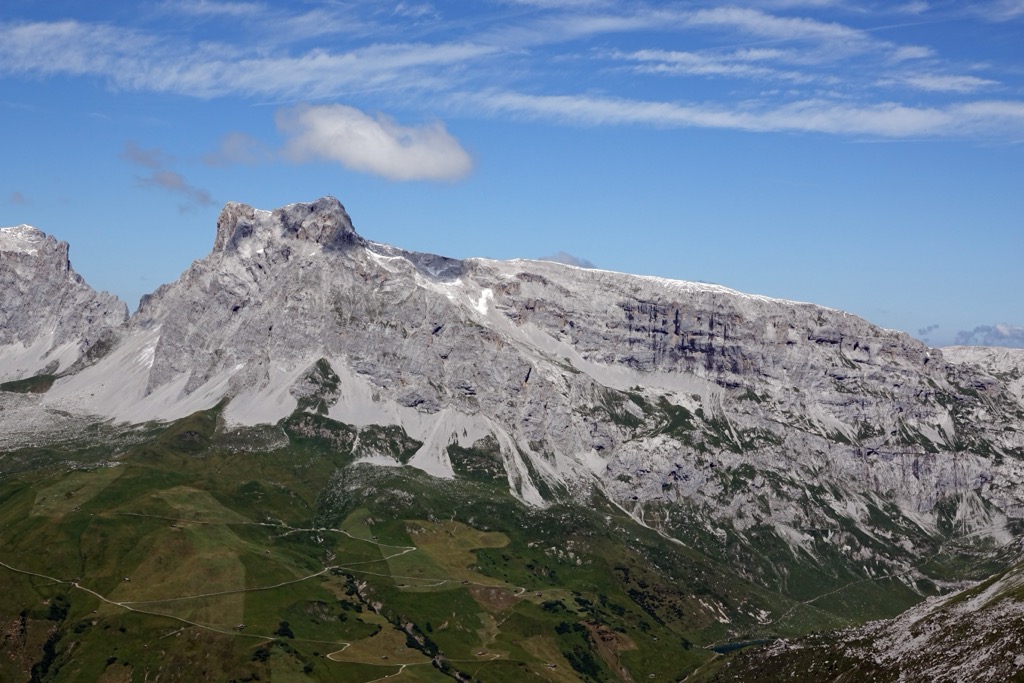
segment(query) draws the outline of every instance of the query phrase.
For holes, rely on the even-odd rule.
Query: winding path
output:
[[[104,603],[132,612],[170,619],[185,625],[177,630],[164,634],[160,639],[180,632],[186,627],[194,627],[214,633],[263,641],[273,641],[277,636],[245,633],[235,629],[227,629],[201,623],[171,614],[144,609],[139,605],[155,605],[244,593],[272,590],[316,578],[336,569],[409,581],[429,581],[435,583],[421,583],[418,587],[436,587],[448,584],[472,585],[491,588],[501,588],[492,584],[448,578],[409,577],[355,568],[359,566],[384,562],[418,550],[417,546],[396,546],[358,537],[343,529],[324,528],[296,528],[283,523],[253,522],[246,521],[227,523],[283,529],[287,529],[283,535],[302,532],[315,533],[339,533],[351,539],[396,551],[376,559],[342,564],[326,565],[323,569],[305,576],[271,585],[149,600],[121,601],[113,600],[75,580],[62,579],[19,568],[2,561],[0,565],[12,572],[47,580],[55,584],[67,585],[91,595]],[[128,512],[122,512],[118,514],[161,519],[181,525],[189,524],[223,526],[224,522],[200,520],[183,520],[179,518]],[[400,666],[398,671],[368,682],[373,683],[398,676],[409,666],[428,665],[430,661],[399,665],[376,661],[357,661],[353,663],[387,667]],[[345,662],[334,657],[347,649],[352,643],[341,641],[326,641],[303,638],[297,638],[300,642],[337,645],[342,647],[324,656],[329,660],[340,663]],[[502,658],[500,654],[494,654],[490,660],[448,660],[455,662],[463,661],[478,663]],[[526,588],[513,586],[515,596],[520,596],[526,592]]]

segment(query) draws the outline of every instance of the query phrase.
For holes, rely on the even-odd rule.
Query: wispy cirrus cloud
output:
[[[901,7],[819,0],[749,0],[730,5],[566,0],[511,0],[478,5],[454,23],[434,4],[402,0],[383,8],[373,3],[314,4],[295,9],[260,2],[189,0],[158,5],[158,11],[208,29],[205,34],[166,32],[152,20],[129,26],[74,21],[0,23],[0,75],[93,77],[116,89],[207,98],[240,97],[275,102],[339,101],[378,108],[417,109],[432,118],[452,113],[473,116],[528,116],[584,125],[707,125],[753,131],[811,131],[850,136],[1005,135],[1015,142],[1024,136],[1024,128],[1014,112],[1022,86],[1012,70],[985,63],[957,64],[944,58],[936,45],[900,43],[884,25],[871,26],[870,18],[902,13],[938,12],[920,1]],[[673,92],[658,79],[689,77],[686,101],[652,98],[652,88]],[[1019,2],[1004,0],[983,5],[995,16],[1013,17]],[[221,149],[222,159],[237,159],[245,150],[236,139],[234,149]],[[231,22],[236,32],[215,31],[217,22]],[[970,99],[997,91],[1007,99]]]
[[[971,3],[970,11],[983,18],[989,21],[998,22],[1002,22],[1014,20],[1024,16],[1024,0],[990,0],[986,2]]]
[[[440,15],[437,9],[433,5],[423,2],[407,2],[403,1],[395,5],[392,11],[392,15],[409,18],[420,21],[425,20],[433,20],[438,19]]]
[[[511,92],[494,92],[480,99],[480,105],[493,111],[532,117],[554,117],[564,121],[589,125],[641,124],[658,126],[733,129],[754,132],[794,132],[861,135],[888,138],[982,134],[994,135],[1024,130],[1024,103],[1011,101],[983,101],[939,107],[915,107],[892,102],[869,105],[858,105],[819,99],[802,100],[778,106],[729,107],[584,96],[542,96]]]
[[[207,42],[196,45],[180,45],[137,31],[125,31],[116,27],[67,21],[52,23],[41,22],[0,27],[0,73],[95,76],[108,79],[115,86],[126,89],[174,93],[200,97],[247,96],[320,98],[339,95],[351,89],[428,87],[444,76],[438,71],[450,66],[456,67],[495,52],[494,46],[465,43],[412,43],[371,45],[341,52],[313,48],[296,54],[265,54],[244,47]]]
[[[445,66],[458,65],[474,58],[486,56],[492,50],[484,46],[468,44],[391,44],[371,46],[342,53],[313,50],[297,55],[254,57],[228,60],[205,57],[182,60],[177,63],[153,63],[131,72],[111,76],[120,83],[136,89],[149,89],[205,97],[236,95],[314,99],[336,96],[349,92],[388,88],[398,90],[419,89],[444,80],[442,72]]]
[[[925,13],[931,8],[928,2],[921,0],[913,0],[913,1],[894,6],[893,11],[901,14],[920,15]]]
[[[854,74],[865,64],[849,63],[850,57],[865,57],[867,66],[882,60],[897,62],[933,56],[935,52],[927,46],[902,44],[881,39],[875,35],[875,29],[856,28],[842,23],[799,16],[779,15],[748,7],[728,6],[696,11],[686,21],[690,27],[731,32],[737,35],[761,39],[762,44],[786,44],[791,46],[785,53],[789,62],[794,64],[815,65],[842,61],[846,69],[852,68]]]
[[[137,31],[101,24],[91,24],[70,20],[54,22],[36,22],[9,24],[0,24],[0,73],[51,75],[111,75],[120,66],[139,58],[159,42],[156,38]]]
[[[821,8],[834,7],[842,4],[842,0],[761,0],[755,3],[759,6],[757,7],[774,9],[813,8]]]
[[[728,6],[695,11],[687,19],[687,24],[696,27],[717,27],[738,30],[751,35],[780,40],[818,40],[841,41],[853,43],[871,42],[869,35],[864,31],[834,22],[824,22],[819,20],[803,17],[780,16],[749,7]]]
[[[237,18],[256,17],[261,15],[268,10],[264,4],[251,2],[226,2],[210,0],[178,0],[171,2],[164,2],[159,5],[160,11],[198,17],[222,17]]]
[[[913,45],[896,46],[888,56],[889,63],[897,64],[913,60],[918,60],[930,58],[935,56],[935,51],[927,46]]]
[[[334,2],[321,7],[305,3],[291,7],[282,3],[238,2],[220,2],[209,0],[189,0],[174,2],[168,0],[156,6],[154,12],[160,19],[179,18],[201,25],[230,27],[230,33],[223,31],[222,45],[230,36],[243,37],[263,50],[298,43],[306,43],[327,37],[367,33],[379,28],[372,22],[364,20],[353,6]],[[410,11],[414,10],[422,5],[409,5]]]
[[[784,55],[783,51],[768,49],[743,49],[724,53],[653,50],[640,50],[629,53],[615,53],[613,57],[636,64],[632,69],[639,73],[666,75],[688,75],[714,77],[718,76],[781,80],[804,83],[820,79],[808,73],[765,66],[766,62],[777,60]]]
[[[570,9],[593,8],[602,8],[612,4],[612,0],[505,0],[506,4],[536,7],[542,9]]]
[[[904,85],[919,90],[933,92],[970,93],[1000,85],[998,81],[967,75],[941,74],[908,74],[893,83]]]

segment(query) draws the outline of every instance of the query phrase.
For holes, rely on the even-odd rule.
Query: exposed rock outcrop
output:
[[[68,257],[69,245],[30,226],[22,226],[0,229],[0,382],[66,371],[111,330],[123,324],[127,317],[127,306],[113,295],[93,290],[71,267]]]

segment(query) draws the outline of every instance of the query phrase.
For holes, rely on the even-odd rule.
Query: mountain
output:
[[[507,581],[525,596],[539,580],[582,599],[542,595],[570,630],[550,636],[575,655],[559,660],[584,679],[629,678],[655,665],[642,663],[644,623],[665,630],[660,636],[708,645],[794,635],[887,617],[1008,567],[1019,552],[1023,512],[1020,462],[1024,456],[1024,356],[1011,350],[936,349],[838,310],[740,293],[723,287],[533,261],[454,260],[377,243],[358,235],[342,205],[331,197],[268,211],[231,203],[221,212],[211,253],[145,298],[125,322],[123,304],[87,289],[66,263],[66,246],[25,227],[4,235],[4,258],[20,259],[0,297],[19,341],[0,348],[0,367],[17,367],[27,348],[52,350],[58,337],[70,349],[56,366],[40,351],[4,388],[38,387],[42,394],[0,394],[0,444],[7,448],[6,472],[40,472],[45,462],[76,462],[87,469],[127,465],[166,477],[194,473],[186,485],[250,524],[277,524],[252,507],[251,496],[274,501],[267,480],[228,465],[245,453],[304,505],[289,524],[332,530],[362,518],[406,520],[389,531],[396,546],[420,549],[417,533],[438,534],[441,520],[504,534],[509,545],[500,563],[484,549],[467,556],[475,582]],[[158,477],[126,493],[133,515],[155,494],[183,514]],[[64,256],[63,271],[19,244],[32,243]],[[31,298],[41,283],[80,305],[62,309],[53,296]],[[686,647],[679,672],[709,656]],[[29,476],[17,491],[44,494]],[[509,617],[504,607],[485,606],[498,622]],[[559,679],[545,664],[530,671]]]
[[[71,267],[68,258],[69,246],[29,226],[0,228],[0,288],[2,299],[0,310],[0,382],[25,379],[36,375],[52,375],[69,370],[88,348],[104,340],[111,330],[122,325],[128,317],[127,306],[111,294],[94,292]]]

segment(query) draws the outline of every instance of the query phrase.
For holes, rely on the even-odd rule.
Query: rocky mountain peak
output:
[[[16,257],[20,260],[31,258],[50,261],[65,270],[69,270],[68,257],[69,246],[67,242],[59,241],[34,227],[25,224],[13,227],[0,228],[0,254],[7,258]]]
[[[46,238],[46,234],[31,226],[22,224],[22,225],[11,227],[0,228],[0,251],[28,251],[34,248],[40,242]]]
[[[218,218],[214,252],[236,252],[255,245],[264,246],[268,244],[290,239],[318,244],[326,249],[341,249],[354,244],[363,244],[365,240],[357,234],[343,205],[335,197],[327,196],[310,203],[295,203],[270,211],[258,210],[246,204],[231,202],[226,205]]]
[[[68,368],[107,331],[120,326],[127,317],[127,306],[111,294],[95,291],[71,268],[68,242],[60,241],[31,226],[21,225],[0,230],[0,292],[3,296],[0,305],[0,348],[6,351],[0,366],[0,381],[25,377],[41,372],[51,373]]]

